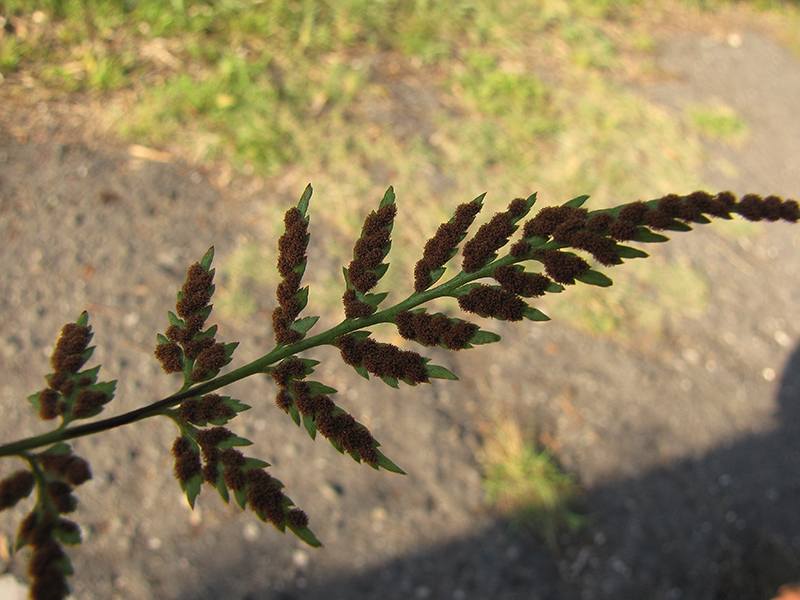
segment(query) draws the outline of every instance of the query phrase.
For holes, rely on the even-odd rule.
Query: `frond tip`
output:
[[[304,320],[296,320],[306,305],[308,297],[308,288],[300,288],[301,282],[306,267],[307,257],[306,252],[310,237],[308,233],[309,218],[305,216],[312,193],[310,184],[304,192],[296,208],[291,208],[285,213],[284,220],[285,230],[278,242],[279,255],[277,267],[282,279],[276,290],[278,305],[273,312],[272,323],[276,341],[280,346],[298,342],[316,321],[309,323],[304,327],[300,325]]]

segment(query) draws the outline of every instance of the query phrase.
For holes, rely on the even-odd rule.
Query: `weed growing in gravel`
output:
[[[730,107],[723,105],[713,105],[709,106],[695,105],[688,108],[688,116],[698,130],[710,138],[736,145],[740,145],[746,140],[749,128],[747,122]]]
[[[488,504],[499,514],[509,518],[513,527],[527,529],[541,538],[552,552],[558,553],[558,535],[565,531],[572,532],[578,531],[588,523],[589,518],[577,511],[577,501],[580,494],[580,488],[573,475],[564,471],[548,451],[539,447],[525,436],[516,422],[507,418],[495,420],[487,434],[480,458]]]
[[[592,211],[582,208],[589,196],[578,196],[560,206],[546,207],[528,219],[537,195],[516,199],[482,226],[463,244],[461,268],[447,279],[447,264],[456,254],[483,202],[484,195],[461,205],[427,242],[412,274],[413,292],[393,306],[382,305],[389,292],[376,290],[386,270],[396,209],[394,189],[388,188],[378,207],[365,218],[350,264],[344,268],[343,321],[329,330],[311,334],[319,316],[301,316],[309,301],[309,288],[302,286],[309,235],[310,185],[297,203],[284,214],[284,231],[279,240],[277,304],[272,317],[276,346],[252,362],[221,374],[232,360],[238,343],[218,340],[217,325],[209,325],[214,291],[213,247],[189,269],[163,333],[158,333],[155,354],[166,373],[178,375],[182,382],[177,393],[138,409],[108,419],[77,423],[98,416],[115,395],[116,381],[99,381],[100,366],[84,369],[94,350],[88,312],[64,326],[51,358],[52,372],[45,377],[47,386],[27,399],[42,419],[60,422],[52,432],[0,446],[0,456],[16,456],[27,465],[0,481],[0,509],[10,508],[36,491],[35,503],[19,527],[15,549],[30,546],[31,596],[36,599],[66,598],[72,566],[63,546],[81,543],[79,525],[64,517],[77,508],[75,489],[92,477],[88,461],[75,455],[67,441],[158,416],[169,418],[179,431],[172,445],[175,475],[192,508],[204,484],[285,533],[286,528],[312,547],[321,545],[309,527],[309,517],[284,493],[284,485],[268,472],[269,463],[239,450],[252,443],[226,427],[250,406],[219,392],[227,385],[251,376],[263,376],[277,387],[276,405],[314,440],[319,433],[341,453],[373,468],[403,474],[403,470],[385,455],[370,431],[335,403],[337,390],[311,378],[318,361],[303,357],[303,352],[324,345],[337,347],[343,361],[367,380],[372,376],[393,388],[458,377],[420,353],[376,340],[368,328],[381,324],[393,324],[401,337],[425,347],[437,346],[455,351],[500,341],[500,336],[466,320],[425,309],[437,298],[454,298],[464,313],[510,321],[547,321],[548,317],[530,304],[530,299],[561,292],[579,282],[606,288],[613,281],[590,265],[586,258],[606,267],[648,255],[627,242],[658,243],[669,239],[655,230],[691,231],[692,225],[710,223],[709,216],[728,220],[736,213],[751,221],[800,221],[797,201],[747,195],[738,200],[731,193],[676,195]],[[534,459],[527,457],[520,468],[529,469]],[[558,516],[548,508],[551,523]]]

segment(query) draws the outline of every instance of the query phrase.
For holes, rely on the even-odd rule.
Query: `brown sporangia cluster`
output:
[[[354,257],[347,270],[350,284],[343,297],[346,318],[366,318],[375,312],[375,307],[370,304],[359,299],[358,294],[365,294],[377,285],[380,276],[376,271],[380,266],[390,247],[390,232],[396,213],[396,206],[392,204],[385,204],[376,211],[367,216],[363,225],[361,235],[354,247]]]
[[[432,346],[441,345],[451,350],[460,350],[468,347],[469,341],[478,330],[478,326],[469,322],[449,317],[441,313],[431,314],[424,311],[415,312],[407,311],[400,311],[394,320],[399,333],[404,339],[413,340],[425,346]]]
[[[73,418],[85,418],[92,414],[94,410],[110,401],[110,397],[105,391],[99,390],[93,390],[83,389],[78,391],[75,397],[75,403],[72,412]]]
[[[304,511],[297,508],[286,509],[285,497],[280,486],[273,477],[263,469],[251,469],[245,473],[247,484],[247,501],[250,508],[275,526],[279,527],[285,522],[292,527],[301,528],[308,525],[308,518]]]
[[[776,196],[761,197],[753,194],[744,195],[738,200],[730,191],[713,195],[703,191],[697,191],[684,197],[671,194],[649,203],[639,201],[622,206],[618,211],[596,211],[590,217],[587,209],[565,206],[544,208],[524,225],[523,238],[539,237],[544,238],[550,237],[561,244],[589,252],[600,263],[606,265],[619,264],[620,259],[615,250],[615,241],[623,242],[637,239],[642,226],[656,230],[674,229],[676,222],[691,223],[706,223],[708,217],[730,218],[734,212],[751,221],[767,220],[771,221],[782,220],[793,222],[800,220],[800,209],[796,200],[784,200]],[[526,254],[525,241],[511,253],[521,257]]]
[[[76,378],[74,376],[85,363],[84,354],[91,339],[90,327],[70,322],[63,327],[50,361],[55,373],[48,377],[48,387],[39,393],[39,416],[48,421],[64,414],[67,409],[67,399],[74,395],[74,401],[71,413],[72,418],[82,418],[88,416],[94,409],[107,403],[112,398],[104,391],[87,389],[94,381],[88,376]]]
[[[283,361],[276,367],[270,371],[270,375],[277,385],[283,389],[287,388],[291,380],[304,378],[308,372],[306,365],[302,360],[295,358],[290,358]]]
[[[510,321],[518,321],[523,319],[525,309],[529,307],[518,295],[495,287],[483,284],[478,284],[471,288],[468,293],[459,296],[458,303],[462,310],[484,317],[490,317]]]
[[[179,410],[179,417],[184,421],[195,424],[202,424],[220,418],[225,418],[230,419],[236,416],[236,411],[231,407],[225,404],[221,395],[211,393],[199,398],[192,398],[184,400],[180,405]]]
[[[172,451],[175,461],[174,471],[177,479],[182,483],[186,483],[198,474],[202,474],[204,481],[212,485],[216,485],[218,477],[218,471],[220,459],[220,451],[218,445],[233,435],[231,431],[224,427],[212,427],[199,430],[196,435],[196,441],[202,452],[203,461],[200,460],[200,454],[188,438],[182,436],[177,438],[173,444]]]
[[[293,404],[300,415],[313,418],[317,429],[324,437],[339,444],[344,451],[357,454],[362,461],[375,465],[379,459],[374,438],[366,427],[360,424],[350,415],[338,407],[328,395],[314,393],[308,382],[302,380],[307,374],[306,365],[299,359],[294,358],[284,361],[270,373],[280,389],[276,398],[276,405],[288,414]]]
[[[33,549],[28,565],[28,573],[32,580],[30,588],[30,597],[34,600],[59,600],[68,596],[69,590],[62,560],[67,557],[56,538],[57,535],[75,536],[78,532],[78,527],[74,522],[61,518],[49,511],[33,511],[22,521],[18,534],[18,538]]]
[[[294,527],[305,527],[308,523],[308,518],[302,510],[295,508],[285,511],[287,502],[279,484],[263,469],[246,469],[246,459],[240,451],[232,448],[219,449],[219,445],[233,435],[231,431],[223,427],[215,427],[201,430],[197,434],[197,442],[202,452],[203,460],[201,464],[200,452],[195,450],[191,441],[184,437],[180,437],[175,440],[172,450],[175,460],[175,475],[184,484],[197,475],[202,475],[205,482],[216,486],[221,466],[223,480],[227,488],[235,493],[247,490],[247,502],[251,509],[263,516],[270,522],[280,527],[284,522]]]
[[[223,466],[223,477],[226,487],[234,492],[239,492],[245,488],[247,484],[247,479],[245,473],[242,469],[246,464],[246,459],[241,452],[233,448],[219,450],[218,460]]]
[[[797,201],[793,200],[784,200],[779,197],[772,195],[762,199],[759,195],[749,194],[742,197],[739,201],[735,209],[736,212],[748,220],[755,221],[766,220],[771,221],[784,220],[790,222],[797,222],[800,218],[800,208]]]
[[[89,326],[82,326],[75,323],[68,323],[63,327],[55,349],[51,357],[51,365],[56,373],[76,373],[82,367],[85,362],[83,355],[91,339],[91,334]]]
[[[44,453],[37,456],[38,461],[45,470],[63,479],[71,486],[78,486],[92,478],[90,467],[87,461],[71,453],[56,454],[52,453]]]
[[[219,460],[219,455],[220,451],[218,445],[229,438],[233,435],[231,431],[224,427],[219,426],[199,430],[197,434],[197,442],[201,449],[204,463],[202,471],[203,477],[206,482],[212,485],[216,484],[218,476]]]
[[[357,339],[352,333],[337,337],[335,345],[339,348],[343,361],[347,364],[354,367],[363,366],[367,372],[379,377],[387,377],[405,381],[411,384],[425,383],[430,382],[423,357],[416,352],[403,350],[391,344],[380,343],[371,338]]]
[[[195,476],[202,473],[202,465],[200,459],[200,453],[195,449],[190,441],[184,437],[178,437],[173,444],[172,449],[172,453],[175,459],[174,470],[175,475],[179,482],[185,484]]]
[[[66,403],[63,397],[68,397],[74,390],[75,382],[68,376],[78,372],[85,362],[83,355],[91,339],[90,327],[69,323],[63,327],[55,349],[51,357],[51,365],[55,371],[48,380],[49,386],[40,393],[39,400],[39,414],[42,419],[49,420],[63,414],[66,409]]]
[[[548,277],[561,284],[573,284],[577,278],[589,270],[588,262],[576,255],[558,250],[534,250],[530,240],[535,237],[546,239],[550,238],[559,244],[588,252],[600,263],[607,266],[618,264],[622,262],[617,250],[617,242],[636,240],[647,228],[655,230],[676,229],[683,223],[708,223],[708,217],[730,218],[731,214],[736,213],[751,221],[784,219],[793,223],[800,219],[800,212],[796,200],[784,200],[776,196],[761,197],[753,194],[744,195],[739,201],[730,191],[712,195],[700,190],[685,197],[671,194],[651,202],[634,202],[611,211],[603,210],[590,214],[586,209],[570,206],[546,207],[523,225],[523,239],[513,245],[510,252],[515,258],[532,258],[543,263]],[[504,289],[516,294],[521,287],[519,281],[511,282],[510,272],[498,269],[494,275]],[[536,286],[529,278],[530,291],[543,292],[547,286],[541,278]]]
[[[507,243],[509,238],[516,230],[515,222],[526,214],[528,209],[526,199],[518,198],[511,202],[505,212],[496,213],[489,222],[481,226],[473,237],[464,244],[462,266],[463,272],[472,273],[484,266],[497,250]]]
[[[273,312],[272,319],[276,342],[280,344],[289,344],[299,341],[303,335],[290,327],[300,314],[302,307],[297,298],[300,287],[304,266],[307,259],[306,253],[309,237],[307,232],[308,224],[308,219],[304,217],[298,208],[292,207],[284,215],[285,232],[278,241],[279,255],[277,266],[282,279],[277,288],[276,296],[279,304]]]
[[[531,273],[525,272],[522,268],[508,265],[496,268],[493,273],[493,277],[500,285],[502,290],[520,296],[531,298],[542,296],[550,285],[552,281],[547,277],[539,273]]]
[[[33,549],[27,570],[32,579],[31,596],[34,600],[63,599],[69,593],[63,561],[66,555],[56,538],[65,534],[69,537],[75,537],[79,530],[76,524],[59,516],[76,510],[77,502],[72,494],[73,486],[80,485],[92,477],[86,461],[69,452],[64,454],[43,453],[35,456],[45,474],[44,494],[40,498],[38,508],[33,510],[20,524],[19,539]],[[16,495],[28,496],[33,485],[33,475],[26,471],[21,471],[0,483],[0,496],[5,502],[7,493],[12,492]]]
[[[714,196],[704,191],[697,191],[684,198],[671,194],[658,200],[656,209],[647,210],[642,208],[640,202],[630,205],[636,212],[629,216],[628,220],[656,229],[665,229],[669,227],[673,219],[689,222],[704,223],[706,216],[728,218],[733,213],[739,214],[746,219],[752,221],[767,220],[771,221],[784,220],[795,223],[800,217],[797,200],[785,200],[773,195],[764,198],[754,194],[747,194],[738,199],[730,192],[723,192]],[[621,212],[618,221],[625,216]]]
[[[449,221],[440,225],[434,236],[427,241],[424,247],[422,258],[415,264],[414,275],[415,279],[414,288],[416,292],[421,292],[427,289],[432,283],[431,272],[441,268],[452,258],[458,245],[465,236],[466,232],[483,206],[478,202],[474,201],[459,205],[456,209],[453,218]]]
[[[10,476],[0,481],[0,511],[14,506],[20,500],[29,496],[33,488],[35,482],[33,474],[27,470],[19,470]]]
[[[539,237],[544,238],[551,236],[557,242],[588,252],[600,263],[607,266],[620,264],[621,260],[615,250],[614,235],[607,236],[602,233],[616,222],[612,216],[607,213],[599,213],[588,219],[587,209],[568,206],[544,207],[523,226],[523,238]],[[516,243],[511,249],[511,254],[516,257],[530,257],[531,245],[524,239]],[[623,226],[627,227],[627,222],[623,220]],[[570,282],[568,277],[562,278]]]
[[[186,281],[181,288],[181,293],[176,305],[176,313],[183,321],[183,326],[176,324],[170,325],[164,333],[169,342],[156,345],[155,354],[166,373],[177,373],[183,370],[184,358],[194,362],[194,368],[190,375],[191,382],[200,382],[207,378],[209,374],[222,368],[226,362],[225,349],[223,344],[217,342],[213,336],[199,336],[203,329],[209,310],[208,306],[213,290],[213,273],[203,268],[199,263],[195,263],[188,269]]]
[[[588,271],[590,267],[588,263],[580,257],[571,253],[555,250],[538,250],[534,252],[534,259],[541,261],[544,265],[546,274],[556,282],[567,285],[571,285],[575,283],[575,278],[579,277]]]

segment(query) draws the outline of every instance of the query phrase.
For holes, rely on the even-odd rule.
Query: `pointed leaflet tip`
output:
[[[246,507],[248,490],[247,487],[244,487],[238,491],[234,491],[234,497],[236,502],[243,511]]]
[[[611,279],[603,273],[596,271],[590,269],[584,273],[575,277],[577,280],[589,285],[592,285],[600,287],[609,287],[614,283]]]
[[[214,253],[214,248],[212,245],[208,250],[200,261],[200,265],[205,271],[209,271],[213,259]]]
[[[379,208],[389,204],[395,204],[395,193],[393,187],[389,186],[384,195],[380,203]]]
[[[308,303],[309,291],[309,286],[305,286],[298,291],[293,297],[297,302],[299,307],[298,311],[302,311],[306,307]]]
[[[387,457],[379,450],[377,450],[378,458],[377,465],[382,468],[388,471],[403,475],[408,474]]]
[[[692,227],[682,221],[675,220],[669,225],[668,229],[673,231],[677,231],[684,232],[692,231]],[[697,221],[693,222],[700,223],[711,223],[707,218],[705,222]]]
[[[480,345],[498,342],[501,340],[501,336],[497,334],[492,332],[478,329],[475,334],[468,339],[469,343],[475,345]]]
[[[241,437],[233,434],[227,438],[216,445],[220,449],[226,449],[231,448],[237,446],[248,446],[254,444],[250,440]]]
[[[191,477],[188,481],[180,483],[180,487],[185,493],[190,506],[194,511],[196,499],[200,492],[203,481],[203,475],[198,474]]]
[[[303,336],[314,326],[320,317],[318,316],[314,316],[312,317],[305,317],[293,322],[289,328],[299,333]]]
[[[369,373],[363,365],[355,365],[353,368],[359,375],[368,380],[370,379],[369,374]]]
[[[439,281],[446,271],[446,267],[441,267],[430,272],[429,282],[428,287],[431,287]],[[450,258],[456,254],[457,250],[458,249],[454,249],[450,254],[451,254]]]
[[[669,241],[669,238],[660,234],[655,233],[643,226],[636,227],[636,235],[634,239],[635,241],[647,243],[659,243]]]
[[[87,326],[89,318],[89,315],[87,311],[83,311],[80,315],[76,321],[76,324],[80,326]]]
[[[308,208],[310,199],[313,193],[313,189],[310,182],[305,189],[298,203],[297,208],[305,218]]]
[[[442,379],[458,381],[458,377],[453,373],[444,367],[439,365],[426,364],[425,367],[429,378],[434,379]]]
[[[535,308],[528,306],[523,312],[523,317],[529,320],[534,321],[549,321],[550,319],[546,314]]]
[[[590,195],[581,195],[570,200],[562,205],[568,207],[579,208],[589,199]]]
[[[380,376],[381,380],[389,386],[396,389],[399,389],[399,386],[398,379],[393,377],[385,376]]]
[[[649,255],[645,252],[639,249],[623,245],[615,244],[614,248],[614,252],[622,259],[640,258],[647,258]]]
[[[31,404],[36,411],[39,411],[41,407],[40,396],[42,392],[41,391],[27,397],[27,401]]]
[[[307,526],[301,527],[297,527],[287,524],[287,527],[302,541],[308,545],[315,548],[320,548],[324,546],[316,537],[312,531]]]
[[[294,401],[289,407],[289,414],[292,419],[299,428],[301,424],[301,417]]]
[[[309,389],[312,396],[321,395],[328,395],[332,394],[337,393],[336,389],[315,381],[308,381]]]
[[[229,503],[230,497],[227,486],[224,480],[223,471],[217,465],[217,470],[218,474],[217,479],[213,487],[218,491],[220,495],[222,500],[227,504]]]
[[[302,417],[303,424],[307,432],[313,441],[315,440],[317,429],[316,421],[313,416],[304,414]]]
[[[54,530],[54,537],[58,540],[65,544],[72,545],[76,545],[82,543],[82,538],[80,529],[76,526],[74,528],[68,525],[66,525],[70,522],[65,519],[60,519]]]

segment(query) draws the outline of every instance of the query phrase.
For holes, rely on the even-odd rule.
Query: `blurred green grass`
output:
[[[101,98],[103,114],[95,115],[123,139],[168,150],[180,159],[274,182],[299,193],[309,180],[315,185],[312,222],[323,229],[325,247],[348,253],[365,212],[373,208],[389,183],[398,191],[400,212],[386,288],[404,288],[423,244],[456,205],[488,189],[488,206],[501,207],[512,198],[538,190],[542,204],[555,204],[580,193],[591,193],[593,206],[652,198],[670,192],[687,192],[702,186],[696,175],[703,159],[701,136],[717,135],[725,142],[737,142],[744,126],[733,116],[697,106],[688,118],[672,115],[629,89],[631,81],[652,76],[655,44],[646,16],[662,6],[683,6],[686,11],[724,11],[730,3],[719,0],[674,2],[637,0],[456,0],[446,3],[423,0],[220,0],[216,2],[192,0],[0,0],[0,13],[8,19],[0,37],[0,70],[6,87],[22,98],[32,86],[56,98]],[[267,286],[270,261],[252,262],[253,249],[246,243],[230,257],[230,313],[253,312],[262,302],[249,291]],[[771,11],[799,24],[797,4],[754,2],[754,9]],[[283,209],[265,201],[264,220],[278,221]],[[329,287],[338,278],[333,267],[319,281]],[[334,305],[340,291],[324,291],[323,304]]]
[[[559,551],[559,537],[564,533],[576,533],[590,524],[590,517],[581,513],[578,509],[582,499],[583,491],[573,475],[563,470],[550,452],[536,443],[532,437],[524,434],[517,421],[507,418],[496,418],[493,423],[485,428],[482,446],[478,457],[483,473],[483,485],[486,492],[486,502],[493,512],[509,520],[512,529],[521,529],[534,534],[544,542],[552,553],[557,555]]]
[[[733,108],[723,104],[713,104],[709,105],[695,104],[687,108],[688,116],[694,126],[704,135],[715,140],[737,145],[742,145],[748,136],[749,128],[747,122],[740,116],[736,112]]]
[[[709,302],[709,284],[700,272],[684,262],[668,262],[660,257],[652,257],[646,260],[632,260],[625,269],[610,270],[609,274],[615,283],[611,288],[601,289],[591,286],[579,285],[569,291],[569,301],[549,297],[542,302],[545,312],[556,320],[570,323],[589,334],[601,336],[613,335],[632,343],[662,339],[665,332],[675,320],[687,317],[699,318],[706,312]]]

